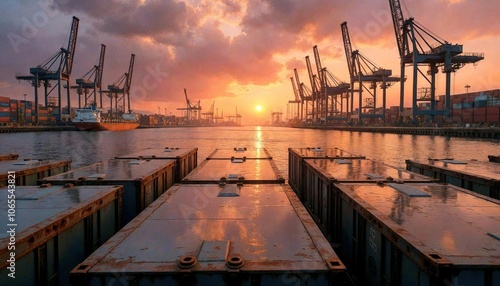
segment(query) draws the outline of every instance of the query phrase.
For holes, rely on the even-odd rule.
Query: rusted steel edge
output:
[[[72,161],[70,160],[61,160],[63,161],[58,161],[34,167],[16,171],[16,177],[20,177],[29,175],[37,173],[43,171],[52,170],[53,168],[62,167],[68,167],[68,170],[70,170]],[[3,180],[7,178],[7,173],[3,174],[0,174],[0,180]]]
[[[342,151],[343,152],[350,154],[352,156],[329,156],[327,155],[319,157],[317,156],[304,156],[300,154],[293,149],[302,149],[300,148],[294,148],[290,147],[288,148],[289,154],[291,153],[297,157],[298,158],[303,160],[312,159],[366,159],[366,156],[360,155],[355,154],[340,148],[334,147],[329,147],[332,148],[337,149]]]
[[[333,272],[346,272],[346,268],[339,258],[315,222],[292,189],[286,184],[282,184],[282,187],[290,202],[301,222],[326,265],[327,269]]]
[[[179,184],[175,184],[170,188],[157,199],[155,200],[119,231],[81,263],[76,266],[70,273],[70,281],[75,277],[84,276],[110,252],[123,241],[143,223],[148,217],[154,213],[157,208],[167,201],[169,197],[177,191],[181,185]]]
[[[490,186],[500,183],[500,180],[493,178],[475,174],[448,169],[441,167],[428,164],[414,161],[410,160],[405,160],[407,171],[409,167],[421,168],[427,171],[438,171],[445,175],[450,175],[464,179],[474,182],[481,183]],[[489,163],[488,161],[484,163]]]
[[[82,220],[108,204],[113,202],[123,196],[123,186],[115,186],[115,191],[109,193],[103,197],[98,194],[87,200],[82,202],[78,205],[70,208],[63,212],[49,219],[34,226],[32,226],[16,235],[16,259],[19,259],[28,254],[37,247],[76,224]],[[0,245],[0,270],[8,265],[7,260],[10,254],[7,248],[9,239],[5,239]]]

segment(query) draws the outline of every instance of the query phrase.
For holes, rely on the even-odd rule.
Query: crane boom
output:
[[[355,77],[358,74],[354,60],[351,42],[349,33],[347,25],[347,22],[343,22],[341,25],[342,34],[344,46],[348,67],[349,72],[351,77]]]
[[[301,87],[301,83],[299,77],[298,72],[296,68],[294,68],[294,73],[297,86],[299,94],[301,100],[304,100],[304,93],[302,88]]]
[[[99,61],[98,65],[97,70],[95,81],[95,85],[97,88],[101,88],[102,83],[102,79],[104,63],[106,47],[104,44],[101,44],[101,47]]]
[[[71,73],[72,69],[75,51],[76,47],[76,42],[78,33],[79,19],[73,15],[73,19],[69,38],[67,51],[64,51],[68,54],[66,56],[66,60],[63,64],[63,68],[61,72],[67,76],[69,77]]]
[[[320,83],[320,89],[323,90],[325,83],[324,75],[322,71],[323,70],[321,62],[317,45],[316,44],[313,48],[314,58],[315,56],[315,61],[317,69],[319,79]]]
[[[127,75],[126,85],[125,86],[127,94],[130,90],[133,73],[135,58],[135,54],[131,54],[131,55],[128,72]]]
[[[310,81],[311,85],[312,92],[314,97],[316,92],[317,91],[313,73],[310,61],[309,56],[305,56],[306,64]]]
[[[405,52],[405,46],[403,41],[404,19],[401,7],[400,1],[398,0],[389,0],[390,7],[393,20],[394,29],[398,47],[398,52],[399,50],[400,57],[402,57],[406,54]],[[408,48],[407,46],[406,49]]]
[[[295,100],[299,102],[300,102],[300,100],[298,92],[295,84],[294,79],[295,78],[291,77],[290,78],[292,85],[293,91],[295,96]]]

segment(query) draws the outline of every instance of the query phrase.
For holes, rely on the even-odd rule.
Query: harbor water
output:
[[[355,154],[363,155],[367,158],[394,166],[404,168],[406,160],[424,160],[430,158],[453,158],[457,160],[475,160],[488,161],[488,155],[498,155],[500,148],[500,141],[493,139],[462,138],[420,135],[406,135],[325,130],[298,129],[281,127],[255,126],[245,126],[243,127],[197,127],[151,128],[122,131],[85,132],[77,131],[35,132],[0,134],[0,153],[17,153],[21,158],[61,160],[72,160],[72,168],[93,164],[98,161],[111,159],[116,157],[150,148],[180,147],[185,148],[198,148],[198,162],[204,160],[214,149],[242,147],[253,148],[267,148],[283,175],[287,174],[288,147],[337,147]]]

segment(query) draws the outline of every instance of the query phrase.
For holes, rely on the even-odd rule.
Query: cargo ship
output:
[[[73,120],[74,126],[78,129],[82,131],[103,131],[108,130],[112,131],[121,130],[129,130],[137,128],[139,125],[139,121],[136,114],[132,112],[126,113],[117,114],[114,118],[109,118],[102,116],[102,109],[98,108],[95,104],[90,106],[79,109],[76,110],[76,114]]]

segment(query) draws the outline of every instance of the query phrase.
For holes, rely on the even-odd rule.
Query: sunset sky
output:
[[[105,86],[114,82],[127,70],[131,52],[137,55],[131,93],[132,109],[144,112],[165,112],[180,115],[176,108],[185,106],[183,88],[187,88],[189,98],[193,101],[201,100],[203,112],[207,111],[214,100],[216,108],[225,115],[234,114],[236,106],[243,117],[243,123],[252,123],[270,120],[270,111],[282,111],[286,115],[287,102],[294,97],[290,81],[294,68],[298,68],[301,80],[309,87],[304,58],[307,54],[314,60],[312,47],[317,44],[323,65],[342,81],[349,80],[340,27],[342,21],[347,21],[353,47],[382,67],[393,70],[394,76],[399,74],[399,59],[388,0],[294,0],[224,0],[220,1],[202,0],[138,0],[132,1],[120,0],[54,1],[9,0],[1,2],[0,32],[1,42],[0,96],[22,99],[24,93],[33,101],[33,88],[26,82],[17,82],[15,73],[29,74],[29,68],[39,65],[62,47],[66,47],[72,15],[78,17],[80,21],[72,78],[72,82],[96,65],[101,42],[107,46],[103,80]],[[452,75],[452,94],[465,92],[465,85],[470,85],[470,92],[499,88],[500,71],[496,65],[500,56],[500,40],[499,1],[474,0],[401,0],[405,19],[411,17],[443,39],[453,44],[463,44],[465,52],[484,52],[486,58],[475,66],[467,65]],[[399,83],[388,90],[388,106],[399,104]],[[437,94],[444,94],[444,74],[439,72]],[[406,82],[406,105],[410,106],[410,82]],[[72,101],[75,106],[77,96],[75,91]]]

